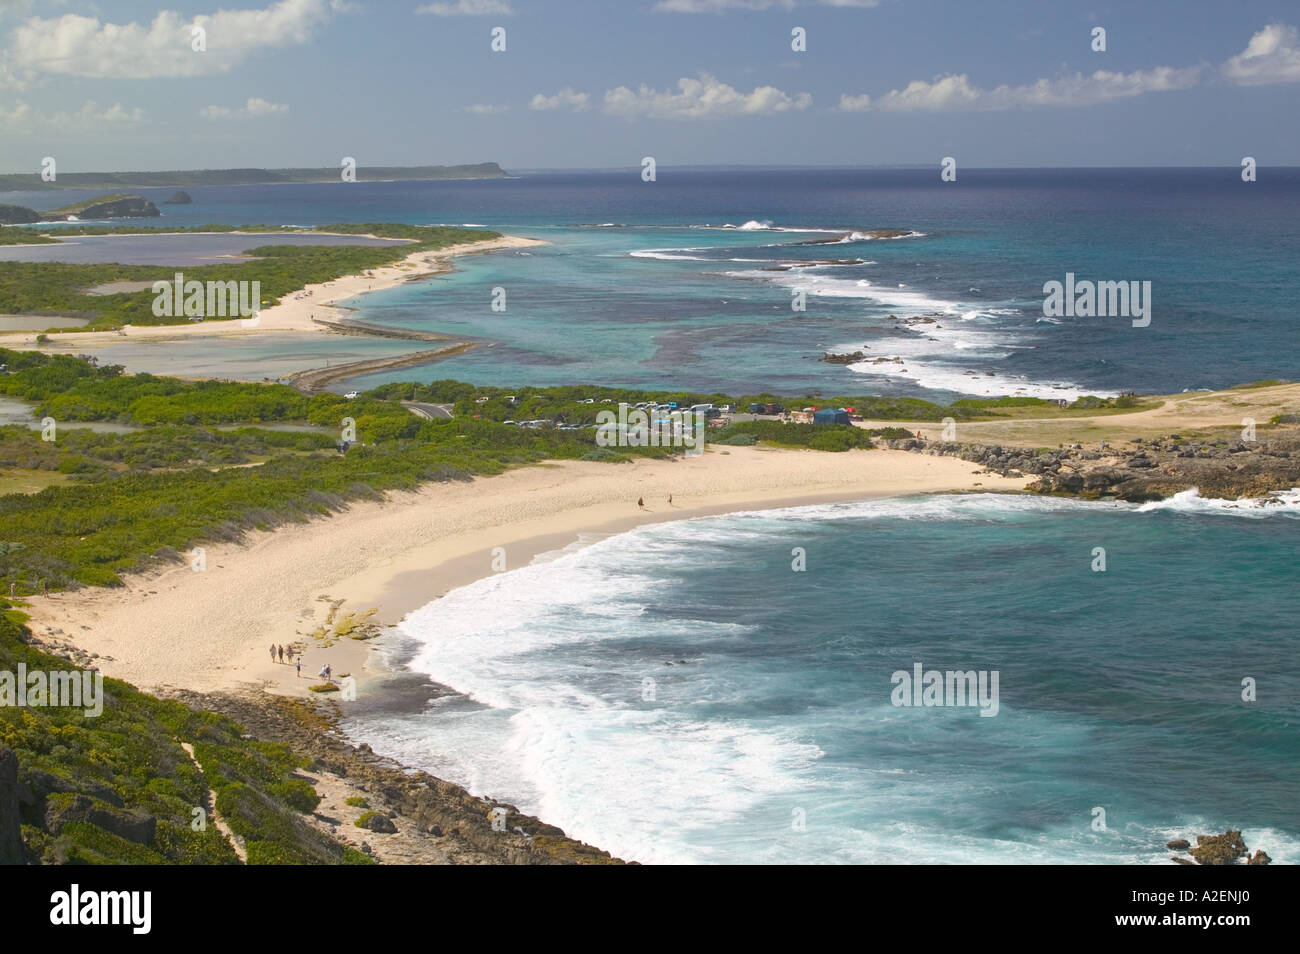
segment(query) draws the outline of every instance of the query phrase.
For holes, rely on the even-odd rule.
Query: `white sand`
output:
[[[204,691],[252,683],[280,692],[302,692],[327,660],[335,672],[365,678],[366,644],[345,638],[329,649],[308,648],[300,681],[291,667],[270,663],[267,646],[301,640],[324,620],[330,600],[345,599],[341,612],[380,608],[379,621],[390,622],[446,592],[492,572],[492,548],[504,547],[508,569],[526,565],[533,555],[574,543],[580,533],[617,533],[645,523],[714,513],[913,493],[967,489],[1020,490],[1028,481],[979,473],[979,466],[953,458],[884,450],[837,452],[718,447],[698,458],[614,464],[570,461],[531,466],[465,483],[430,485],[418,492],[394,494],[387,501],[359,503],[345,513],[250,536],[245,546],[213,545],[206,548],[206,571],[196,572],[187,565],[129,579],[125,588],[94,588],[30,599],[34,630],[107,658],[96,662],[105,673],[147,688],[172,686]],[[647,511],[638,511],[637,497],[645,497]]]
[[[414,278],[426,277],[448,270],[452,259],[459,256],[545,244],[541,241],[513,236],[451,246],[440,250],[414,252],[393,265],[372,269],[368,275],[347,275],[329,282],[307,286],[280,299],[279,304],[262,310],[255,318],[193,322],[175,325],[125,326],[120,331],[76,332],[48,335],[51,343],[86,346],[120,335],[137,338],[186,338],[198,335],[235,336],[282,332],[327,333],[328,329],[312,321],[313,315],[323,319],[340,320],[351,315],[336,304],[365,293],[392,287]],[[0,345],[13,348],[36,347],[35,334],[31,332],[0,334]]]

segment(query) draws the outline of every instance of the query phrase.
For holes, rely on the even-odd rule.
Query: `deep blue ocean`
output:
[[[348,730],[380,751],[511,803],[621,856],[645,862],[955,862],[1168,863],[1165,840],[1237,827],[1278,862],[1300,862],[1300,495],[1268,507],[1212,503],[1191,495],[1149,506],[983,495],[895,499],[657,524],[567,551],[453,592],[414,613],[384,641],[412,691],[401,706],[358,704]],[[446,362],[344,385],[445,377],[507,386],[585,383],[742,392],[919,395],[1162,393],[1300,376],[1296,305],[1300,169],[1266,169],[1249,185],[1228,165],[1215,170],[968,170],[941,184],[936,170],[669,170],[645,184],[636,171],[538,174],[503,180],[192,189],[194,206],[167,206],[163,225],[362,222],[476,224],[546,240],[547,246],[459,260],[456,272],[354,300],[360,319],[471,336],[485,346]],[[255,378],[420,344],[328,336],[308,342],[276,338],[196,344],[112,344],[128,367]],[[1043,285],[1070,272],[1083,280],[1152,282],[1152,320],[1043,317]],[[936,670],[998,674],[998,714],[982,717],[979,706],[894,706],[893,673]],[[844,367],[817,360],[823,351],[863,350],[868,361]],[[4,199],[37,206],[71,201],[64,193]],[[867,239],[872,229],[902,229],[904,238]],[[495,287],[506,290],[506,312],[490,309]],[[807,570],[791,569],[793,548],[805,549]],[[1106,548],[1107,570],[1093,571],[1094,548]],[[791,311],[792,293],[803,291],[807,311]]]

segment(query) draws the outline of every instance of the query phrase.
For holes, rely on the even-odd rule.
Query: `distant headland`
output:
[[[90,189],[162,187],[186,188],[196,186],[340,182],[340,170],[337,166],[324,168],[240,169],[140,172],[59,173],[55,182],[43,181],[39,172],[0,175],[0,191],[27,191],[64,188]],[[357,181],[397,181],[490,178],[502,178],[507,175],[496,162],[464,165],[393,167],[356,167]]]
[[[0,224],[33,224],[50,222],[126,218],[157,217],[161,212],[154,203],[139,196],[118,193],[97,197],[50,210],[40,211],[13,205],[0,205]]]

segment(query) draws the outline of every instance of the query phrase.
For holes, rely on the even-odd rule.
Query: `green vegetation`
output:
[[[187,187],[209,185],[237,185],[304,182],[340,182],[340,167],[317,168],[195,170],[148,172],[88,173],[59,173],[56,182],[45,182],[38,173],[0,175],[0,191],[28,191],[64,188],[82,189],[107,188]],[[357,180],[382,180],[397,181],[460,178],[499,178],[506,175],[496,162],[446,166],[394,167],[357,167]]]
[[[1114,398],[1102,398],[1094,396],[1083,396],[1070,404],[1070,410],[1126,409],[1133,409],[1140,405],[1140,398],[1134,395],[1122,395]]]
[[[8,204],[0,204],[0,225],[26,224],[35,223],[40,220],[40,213],[30,208]]]
[[[869,449],[874,446],[869,434],[865,430],[847,425],[821,425],[802,423],[785,423],[773,421],[749,421],[731,424],[719,430],[716,443],[734,446],[762,442],[789,447],[805,447],[815,450],[839,452],[855,448]]]
[[[123,375],[119,366],[98,367],[94,360],[0,349],[11,373],[0,375],[0,394],[34,403],[37,416],[57,421],[57,440],[45,441],[27,426],[0,427],[0,461],[17,492],[0,496],[0,518],[5,540],[22,546],[0,549],[0,585],[13,582],[21,595],[76,585],[116,585],[123,573],[143,568],[152,560],[180,560],[184,551],[205,541],[236,541],[246,532],[331,514],[356,501],[434,481],[463,480],[545,460],[620,461],[681,453],[672,447],[601,447],[595,442],[597,414],[617,410],[617,401],[691,404],[778,401],[787,405],[850,406],[868,416],[933,420],[996,416],[990,409],[939,405],[919,400],[846,397],[824,400],[575,387],[499,389],[446,380],[425,385],[402,383],[380,386],[350,401],[329,392],[306,396],[286,386],[212,381],[190,382],[147,374]],[[910,437],[906,428],[863,428],[757,420],[711,429],[706,443],[735,447],[763,443],[833,452],[873,447],[872,436],[887,439]],[[320,641],[369,637],[374,628],[364,613],[333,620],[316,635]],[[453,419],[423,420],[400,405],[402,399],[454,405]],[[97,433],[74,425],[90,421],[111,421],[141,429],[125,433]],[[343,418],[354,419],[355,432],[342,452]],[[505,421],[544,420],[553,426],[517,427]],[[1041,413],[1031,406],[1007,408],[1003,413]],[[273,430],[288,423],[316,429]]]
[[[245,251],[254,259],[236,263],[191,267],[183,270],[186,281],[259,281],[263,302],[272,301],[303,287],[390,264],[415,252],[497,237],[498,233],[483,230],[366,223],[323,226],[313,231],[364,234],[406,240],[406,244],[383,246],[338,245],[320,246],[273,245],[253,247]],[[126,324],[147,325],[185,323],[186,317],[153,315],[153,290],[90,296],[84,290],[115,281],[173,281],[177,268],[157,266],[39,262],[0,262],[0,314],[53,314],[85,318],[91,322],[84,330],[106,330]],[[159,231],[150,229],[99,226],[59,231],[52,234],[92,234]]]
[[[1000,416],[989,410],[956,404],[947,406],[916,398],[849,396],[794,398],[767,393],[735,396],[716,392],[658,391],[583,385],[545,387],[501,388],[477,386],[454,380],[438,380],[425,385],[402,382],[380,386],[367,393],[372,397],[453,404],[456,415],[471,415],[494,421],[542,419],[578,425],[594,425],[601,410],[616,410],[619,402],[631,404],[650,401],[663,404],[674,402],[686,407],[702,403],[722,404],[733,403],[743,410],[751,403],[779,403],[787,408],[820,407],[852,407],[856,415],[876,420],[939,421],[948,416],[960,421],[995,418]],[[582,403],[590,398],[596,403]]]
[[[57,240],[32,229],[11,227],[9,228],[0,228],[0,246],[12,245],[56,244]],[[16,208],[11,206],[0,206],[0,223],[5,222],[5,209],[11,209]]]
[[[884,440],[893,440],[908,439],[915,436],[912,432],[907,429],[899,427],[886,427],[884,428],[872,429],[867,432],[872,436],[880,438]]]
[[[1053,401],[1035,397],[1009,396],[987,399],[963,399],[954,402],[952,407],[986,411],[992,408],[1046,408],[1052,413],[1059,413],[1064,410],[1133,409],[1142,405],[1142,400],[1138,395],[1126,394],[1111,398],[1103,398],[1095,396],[1082,396],[1064,408]]]
[[[143,566],[152,557],[178,559],[179,552],[206,539],[236,540],[244,531],[329,514],[358,499],[374,499],[384,490],[411,489],[427,481],[460,480],[546,459],[578,459],[595,449],[593,432],[517,428],[472,418],[431,421],[416,417],[396,402],[365,395],[351,402],[331,393],[306,397],[286,387],[214,382],[186,382],[147,375],[124,376],[117,367],[100,368],[72,357],[0,350],[13,373],[0,376],[0,393],[37,402],[39,414],[65,424],[87,420],[115,420],[149,426],[131,434],[102,434],[62,425],[51,443],[23,426],[0,427],[0,460],[4,466],[65,474],[68,482],[35,493],[0,496],[0,520],[6,540],[23,543],[23,548],[0,554],[0,581],[16,583],[22,593],[36,592],[42,579],[52,587],[116,584],[119,573]],[[214,425],[250,421],[312,423],[330,428],[330,433],[273,431],[253,426],[219,431]],[[342,455],[335,446],[344,416],[354,418],[358,443]],[[337,636],[365,635],[365,619],[345,619]],[[627,454],[668,456],[672,448],[626,448]]]
[[[138,196],[125,193],[115,193],[99,196],[40,213],[43,218],[54,218],[65,217],[69,215],[79,215],[87,209],[103,204],[138,198]]]
[[[345,804],[351,807],[355,807],[365,809],[369,809],[369,803],[367,799],[361,796],[350,796],[345,799]]]
[[[150,696],[119,680],[103,679],[104,709],[98,716],[87,716],[82,708],[0,706],[0,752],[8,748],[17,756],[19,781],[31,795],[18,804],[26,859],[40,863],[127,864],[238,864],[238,856],[208,815],[209,791],[215,794],[217,811],[235,833],[246,839],[249,863],[369,864],[369,859],[317,831],[301,817],[315,809],[319,799],[310,783],[296,774],[306,763],[285,746],[245,739],[242,727],[227,717]],[[35,649],[21,613],[0,599],[0,671],[14,671],[21,662],[30,671],[75,671],[68,660]],[[191,744],[201,769],[191,760],[181,743]]]

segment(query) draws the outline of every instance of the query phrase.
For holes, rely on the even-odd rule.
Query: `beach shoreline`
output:
[[[527,566],[536,556],[658,523],[720,514],[925,493],[1022,490],[1028,480],[995,475],[970,462],[885,449],[836,453],[731,446],[697,458],[640,460],[626,465],[571,460],[533,465],[465,482],[432,484],[308,522],[248,534],[240,544],[205,544],[199,571],[194,550],[185,560],[128,577],[121,588],[89,588],[28,598],[33,631],[46,645],[147,690],[229,691],[257,687],[272,693],[305,696],[327,662],[335,678],[353,676],[360,694],[390,674],[371,649],[375,641],[310,635],[355,615],[380,628],[397,624],[404,616],[455,589],[497,572]],[[303,646],[302,673],[269,657],[269,645]]]
[[[28,331],[0,332],[0,346],[18,349],[37,348],[37,334],[45,334],[52,345],[89,346],[95,342],[113,340],[119,337],[181,340],[204,336],[228,337],[291,332],[318,334],[334,333],[329,327],[313,321],[314,314],[335,321],[345,320],[350,310],[339,304],[371,292],[385,290],[412,280],[424,279],[450,271],[456,257],[546,244],[542,240],[503,235],[499,238],[415,252],[392,264],[369,270],[369,274],[350,274],[322,283],[304,286],[282,297],[276,305],[261,310],[256,318],[204,321],[167,325],[126,325],[116,331],[82,331],[59,333]]]

